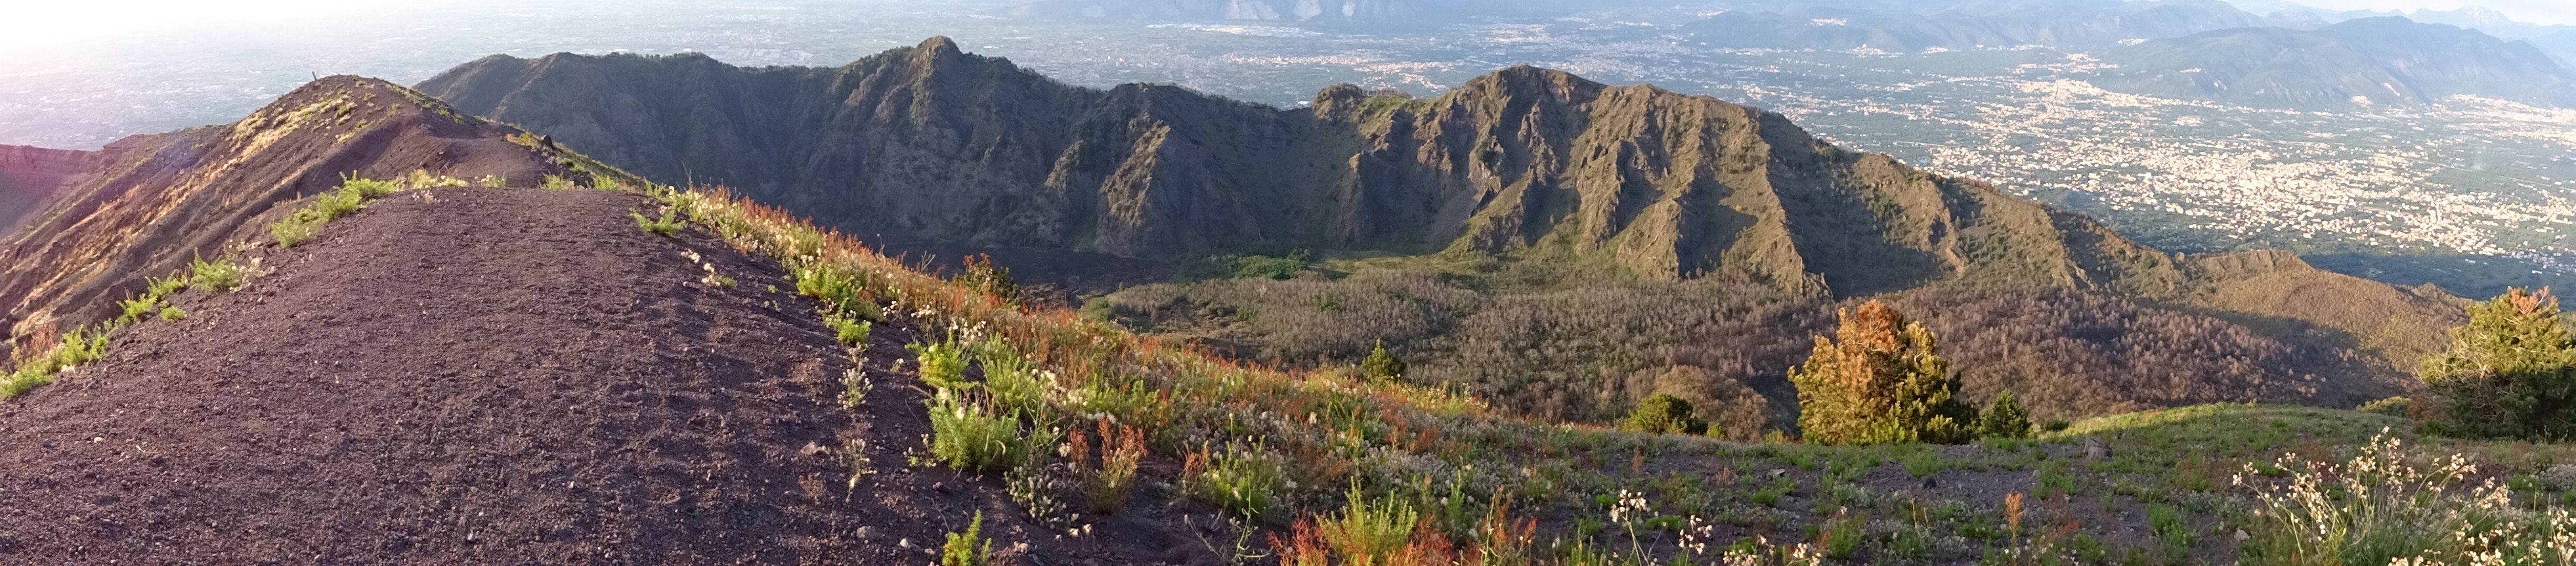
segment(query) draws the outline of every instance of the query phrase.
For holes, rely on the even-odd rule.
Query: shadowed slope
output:
[[[90,152],[0,145],[0,233],[13,232],[26,217],[42,209],[48,199],[59,192],[62,187],[80,183],[94,173],[101,152]]]

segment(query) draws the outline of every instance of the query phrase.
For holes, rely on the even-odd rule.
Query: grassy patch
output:
[[[344,181],[338,189],[315,196],[311,202],[269,226],[272,236],[281,248],[291,248],[317,237],[323,225],[334,219],[361,210],[368,201],[405,189],[401,183],[368,179],[352,178]],[[422,172],[421,177],[445,187],[450,178],[429,176]]]
[[[685,221],[679,218],[677,209],[666,209],[658,219],[645,216],[639,211],[629,211],[639,228],[645,231],[664,236],[673,236],[686,225]]]

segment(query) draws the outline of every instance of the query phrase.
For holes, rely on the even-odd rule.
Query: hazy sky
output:
[[[2502,12],[2518,21],[2548,24],[2576,24],[2576,0],[2293,0],[2297,3],[2323,8],[2343,10],[2388,10],[2411,11],[2419,9],[2449,10],[2467,6],[2482,6]]]
[[[327,26],[346,19],[396,17],[420,7],[417,2],[388,0],[105,0],[37,1],[9,0],[12,24],[0,25],[0,44],[38,42],[79,37],[125,35],[170,29],[205,30],[276,28],[279,24]],[[2486,6],[2506,13],[2518,21],[2576,25],[2576,0],[2291,0],[2298,3],[2333,9],[2410,10],[2425,8],[2444,10],[2473,5]],[[497,6],[543,4],[546,0],[442,0],[439,5],[452,9],[461,5],[492,4]],[[654,3],[672,3],[668,0],[642,0]]]

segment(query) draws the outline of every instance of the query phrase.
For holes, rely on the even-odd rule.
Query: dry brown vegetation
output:
[[[1303,367],[1336,367],[1356,362],[1380,339],[1410,364],[1414,382],[1458,386],[1504,409],[1534,417],[1596,423],[1618,419],[1638,400],[1660,391],[1683,397],[1732,436],[1749,438],[1793,424],[1795,400],[1784,370],[1806,358],[1810,337],[1830,331],[1834,307],[1852,305],[1725,280],[1650,281],[1511,262],[1485,271],[1370,267],[1335,280],[1315,271],[1290,280],[1244,279],[1138,286],[1097,300],[1090,311],[1141,331],[1194,340],[1238,358]],[[2194,308],[2092,292],[2060,289],[1943,287],[1880,295],[1942,336],[1941,353],[1963,377],[1962,397],[1981,407],[2005,389],[2015,390],[2035,420],[2056,420],[2209,402],[2263,401],[2344,407],[2402,392],[2389,387],[2392,367],[2348,346],[2349,339],[2329,329],[2277,319],[2259,330]]]

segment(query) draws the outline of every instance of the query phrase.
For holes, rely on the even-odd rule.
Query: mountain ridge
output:
[[[2527,41],[2505,41],[2480,32],[2446,24],[2427,24],[2393,16],[2349,20],[2310,31],[2269,28],[2219,30],[2114,49],[2103,58],[2122,66],[2094,80],[2102,88],[2132,93],[2262,106],[2306,108],[2342,108],[2379,105],[2424,105],[2455,94],[2470,94],[2559,107],[2576,107],[2576,72],[2561,66],[2556,58]]]
[[[0,324],[7,324],[13,344],[45,339],[106,318],[116,301],[141,290],[144,276],[163,276],[198,257],[214,257],[264,231],[267,223],[289,211],[278,204],[336,188],[346,175],[396,179],[417,171],[467,178],[493,177],[533,185],[541,176],[573,174],[561,159],[510,139],[515,129],[457,113],[440,102],[390,82],[337,75],[308,83],[234,124],[128,137],[89,157],[89,170],[70,176],[80,181],[63,187],[20,228],[0,239]]]
[[[852,231],[997,246],[1049,248],[1171,261],[1208,253],[1294,249],[1487,254],[1588,263],[1650,277],[1738,276],[1789,289],[1851,296],[1943,280],[2127,289],[2176,288],[2174,264],[2080,216],[2057,213],[1975,181],[1934,175],[1881,156],[1844,151],[1814,139],[1776,113],[1647,86],[1614,87],[1535,67],[1504,68],[1436,98],[1374,96],[1348,85],[1326,88],[1307,108],[1279,109],[1207,96],[1170,86],[1129,84],[1101,91],[1065,86],[999,59],[964,54],[943,37],[834,68],[735,68],[695,55],[664,57],[551,55],[535,59],[486,58],[425,81],[419,87],[467,111],[526,126],[646,176],[723,184]],[[775,103],[756,111],[738,102],[755,98]]]

